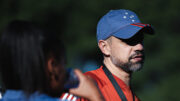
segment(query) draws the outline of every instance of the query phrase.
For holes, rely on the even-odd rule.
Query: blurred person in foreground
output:
[[[65,56],[64,47],[56,35],[51,33],[47,33],[37,27],[26,21],[21,21],[12,21],[6,28],[1,35],[0,42],[0,66],[1,74],[3,82],[5,89],[5,93],[1,100],[4,101],[63,101],[59,97],[64,91],[64,84],[66,81],[66,72],[64,67],[65,63]],[[86,98],[92,101],[102,101],[103,99],[98,89],[92,79],[88,77],[83,75],[81,71],[75,69],[75,72],[79,79],[80,83],[78,88],[73,88],[68,90],[73,94]],[[63,99],[66,100],[68,99]]]
[[[102,65],[99,69],[87,72],[84,74],[91,76],[97,83],[100,90],[106,101],[139,101],[139,99],[133,92],[131,88],[131,83],[130,85],[132,73],[139,70],[143,67],[144,59],[144,45],[143,47],[144,33],[154,34],[154,31],[150,24],[145,24],[141,23],[137,15],[133,12],[129,10],[121,9],[118,10],[112,10],[102,17],[98,23],[97,28],[97,39],[98,45],[100,49],[103,54],[104,59],[102,63]]]

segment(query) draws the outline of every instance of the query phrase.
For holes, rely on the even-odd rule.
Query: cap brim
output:
[[[154,34],[154,30],[153,27],[148,24],[131,24],[126,26],[122,28],[121,28],[116,32],[112,34],[113,36],[123,39],[129,39],[130,38],[140,31],[144,32],[148,34]]]

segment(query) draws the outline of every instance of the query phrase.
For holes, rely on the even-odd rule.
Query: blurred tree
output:
[[[99,19],[106,13],[111,9],[128,9],[132,10],[138,14],[142,22],[152,24],[156,30],[156,34],[154,36],[146,35],[145,41],[146,59],[143,70],[140,71],[134,74],[132,84],[133,82],[133,87],[138,96],[144,101],[176,101],[180,100],[178,94],[180,79],[178,79],[180,67],[178,58],[180,57],[179,51],[180,39],[179,40],[180,34],[179,28],[180,20],[180,15],[179,11],[180,7],[180,0],[153,0],[149,1],[139,0],[131,0],[127,1],[119,0],[81,0],[77,1],[73,0],[11,0],[1,0],[0,3],[0,32],[7,23],[14,19],[19,19],[32,21],[38,23],[39,25],[52,30],[57,33],[59,33],[67,48],[68,66],[73,67],[84,67],[91,66],[91,60],[92,61],[95,61],[98,68],[102,61],[102,55],[99,50],[97,46],[96,35],[96,25]],[[92,66],[94,66],[94,62],[92,62]]]

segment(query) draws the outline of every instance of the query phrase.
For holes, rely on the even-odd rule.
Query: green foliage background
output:
[[[155,29],[156,33],[154,36],[147,35],[145,39],[146,61],[143,70],[140,71],[133,74],[133,79],[132,81],[133,87],[136,93],[141,99],[143,101],[179,101],[180,99],[179,93],[180,87],[180,72],[179,74],[180,67],[179,62],[180,53],[179,55],[180,45],[180,33],[179,29],[180,21],[180,1],[178,0],[115,0],[50,0],[0,0],[0,32],[7,24],[7,23],[15,19],[26,20],[38,23],[41,26],[51,29],[55,32],[60,34],[62,39],[66,46],[67,52],[68,66],[82,68],[87,61],[96,61],[98,67],[101,63],[102,59],[101,54],[97,46],[96,37],[96,25],[99,19],[106,13],[111,9],[128,9],[132,10],[138,14],[140,18],[143,23],[149,23],[153,25]]]

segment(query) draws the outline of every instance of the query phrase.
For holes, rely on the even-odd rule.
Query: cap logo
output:
[[[125,12],[123,18],[124,19],[131,20],[134,24],[135,20],[136,19],[132,19],[136,16],[134,15],[129,15],[129,13],[127,12]]]
[[[140,30],[146,27],[151,27],[147,29],[147,33],[153,33],[153,29],[149,24],[145,24],[141,23],[141,22],[136,14],[132,11],[123,9],[118,9],[120,10],[112,10],[110,11],[102,17],[98,23],[97,28],[97,40],[104,40],[110,37],[110,36],[114,36],[118,38],[126,39],[130,38],[134,35]]]

